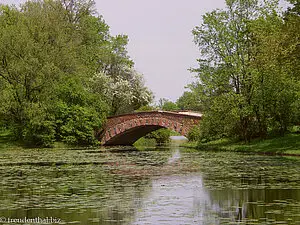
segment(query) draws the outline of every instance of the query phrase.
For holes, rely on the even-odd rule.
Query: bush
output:
[[[200,140],[200,126],[196,126],[194,127],[188,132],[187,137],[189,141],[196,141]]]
[[[158,130],[157,130],[150,133],[145,136],[145,138],[149,139],[153,139],[155,140],[157,144],[161,144],[168,143],[170,140],[171,131],[169,129],[163,128]]]
[[[25,125],[22,130],[22,139],[26,144],[34,146],[48,147],[52,146],[55,140],[55,129],[56,125],[55,124],[54,117],[49,115],[45,109],[40,105],[35,103],[32,103],[27,106],[25,111],[26,119]]]
[[[62,103],[59,107],[56,115],[57,115],[56,121],[57,125],[57,138],[69,144],[76,145],[95,145],[99,143],[95,136],[94,131],[101,126],[102,119],[98,113],[96,112],[94,108],[90,108],[76,105],[70,106],[66,106],[68,105]]]

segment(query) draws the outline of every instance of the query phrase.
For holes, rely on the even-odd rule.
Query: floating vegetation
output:
[[[153,151],[115,148],[106,151],[102,149],[45,149],[41,150],[29,149],[25,151],[18,150],[2,151],[0,159],[0,215],[7,218],[34,217],[56,217],[62,220],[61,224],[158,224],[162,223],[203,224],[300,224],[300,160],[279,157],[220,152],[202,152],[173,148]]]

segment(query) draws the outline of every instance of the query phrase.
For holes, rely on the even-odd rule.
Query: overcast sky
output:
[[[136,70],[145,75],[146,85],[154,92],[157,102],[159,98],[166,98],[174,101],[183,94],[185,86],[192,81],[193,76],[188,70],[188,68],[197,66],[196,60],[198,57],[198,52],[197,48],[193,42],[193,38],[191,32],[194,27],[201,24],[201,19],[203,14],[217,8],[225,8],[225,0],[95,0],[97,5],[97,10],[104,18],[111,29],[111,34],[127,34],[130,41],[128,47],[129,54],[134,61]],[[286,6],[283,0],[281,0],[281,5]]]
[[[210,11],[215,8],[224,8],[224,0],[131,0],[96,0],[97,8],[98,12],[102,15],[111,29],[112,35],[121,34],[127,34],[130,40],[128,47],[129,54],[134,61],[136,70],[144,75],[147,85],[154,93],[157,101],[160,98],[166,98],[174,101],[183,94],[185,85],[192,81],[192,75],[187,69],[197,65],[196,60],[198,52],[196,47],[193,42],[193,38],[191,32],[193,28],[201,23],[201,16],[206,12]]]

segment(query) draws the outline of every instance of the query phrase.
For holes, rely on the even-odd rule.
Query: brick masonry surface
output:
[[[157,126],[157,129],[162,128],[167,128],[175,131],[185,136],[191,128],[199,123],[201,119],[201,114],[197,115],[193,114],[189,115],[188,112],[184,114],[177,112],[155,111],[150,111],[148,112],[143,112],[128,114],[121,115],[112,117],[109,117],[104,129],[101,133],[100,138],[101,143],[105,145],[108,141],[112,142],[115,137],[122,135],[126,135],[125,131],[128,131],[134,128],[149,126]]]

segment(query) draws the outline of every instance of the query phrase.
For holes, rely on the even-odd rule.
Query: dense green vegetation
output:
[[[28,1],[19,7],[4,5],[0,5],[0,127],[10,132],[13,139],[29,144],[39,146],[51,146],[56,141],[60,141],[70,144],[89,145],[97,143],[94,132],[100,129],[108,116],[133,111],[138,108],[149,103],[152,99],[152,94],[144,85],[142,76],[132,69],[134,64],[127,53],[126,48],[129,39],[124,35],[112,36],[109,31],[109,27],[101,16],[94,11],[94,2],[90,0],[37,0],[35,1]]]
[[[201,110],[204,116],[197,133],[194,129],[192,137],[202,142],[226,138],[232,138],[246,142],[258,138],[266,138],[270,136],[287,134],[296,125],[300,125],[300,13],[300,2],[296,0],[290,0],[291,6],[283,13],[278,7],[278,1],[272,0],[265,1],[249,0],[226,0],[226,9],[218,9],[204,15],[202,24],[193,29],[194,40],[199,49],[200,56],[198,60],[199,66],[190,70],[197,74],[197,80],[188,86],[190,90],[186,92],[177,102],[178,106],[183,109]]]
[[[300,142],[300,135],[292,133],[286,135],[282,137],[277,137],[264,140],[257,139],[250,142],[251,143],[246,143],[242,141],[239,141],[227,138],[220,139],[208,142],[202,143],[195,141],[182,144],[182,146],[200,149],[201,150],[226,151],[243,152],[250,152],[270,154],[289,155],[296,155],[300,156],[300,148],[299,150]]]

